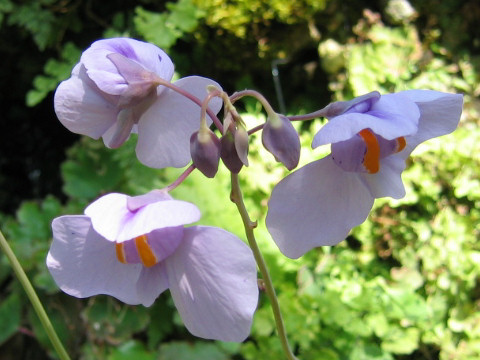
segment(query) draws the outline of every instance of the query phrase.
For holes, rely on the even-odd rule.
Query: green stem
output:
[[[24,271],[1,231],[0,232],[0,246],[5,253],[18,279],[23,287],[33,306],[49,338],[61,360],[70,360],[70,357],[64,348],[53,327],[46,312],[41,303],[33,287]]]
[[[257,226],[256,222],[251,221],[245,206],[237,174],[231,173],[231,183],[232,187],[231,194],[231,200],[235,203],[243,221],[246,235],[264,282],[265,286],[265,290],[270,300],[279,337],[284,351],[288,360],[298,360],[294,355],[289,344],[280,308],[273,284],[266,264],[261,253],[255,238],[253,229]]]

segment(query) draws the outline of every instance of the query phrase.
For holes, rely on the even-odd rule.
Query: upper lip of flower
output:
[[[366,113],[348,112],[334,117],[317,132],[312,143],[313,148],[323,145],[347,140],[351,138],[361,131],[368,128],[372,130],[375,134],[379,135],[388,140],[392,140],[396,138],[415,134],[418,130],[418,124],[420,117],[420,112],[418,106],[410,99],[406,96],[399,93],[384,95],[370,107]]]
[[[195,222],[199,220],[200,216],[200,212],[196,206],[190,203],[178,200],[159,200],[151,199],[152,202],[145,204],[131,212],[128,207],[128,196],[123,194],[113,193],[104,196],[88,206],[85,210],[85,215],[89,216],[92,222],[94,229],[102,236],[111,241],[115,241],[120,242],[133,239],[139,236],[147,234],[154,230],[162,228],[178,226]]]

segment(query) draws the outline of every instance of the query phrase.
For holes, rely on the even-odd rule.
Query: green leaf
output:
[[[133,360],[131,359],[140,360],[156,360],[156,355],[146,350],[144,346],[141,342],[134,340],[130,340],[113,349],[111,354],[107,358],[107,360]]]
[[[148,334],[148,345],[150,349],[156,348],[158,343],[171,333],[173,328],[173,315],[175,308],[169,305],[169,301],[165,301],[163,297],[158,298],[150,309],[149,314],[150,318],[154,320],[150,322],[147,330]]]
[[[14,12],[13,10],[8,19],[8,24],[12,25],[15,24],[23,27],[30,32],[36,44],[40,50],[43,50],[52,43],[55,37],[55,29],[56,21],[55,17],[51,11],[42,8],[40,2],[34,1],[29,3],[16,7]]]
[[[393,360],[393,358],[390,354],[386,352],[381,348],[374,344],[366,344],[362,346],[356,346],[350,355],[349,360]]]
[[[214,343],[198,342],[193,343],[181,342],[170,342],[160,346],[158,360],[228,360],[229,356]]]
[[[44,74],[36,76],[33,81],[33,89],[29,90],[26,95],[26,104],[31,107],[36,105],[42,101],[47,95],[57,87],[59,83],[69,77],[73,67],[80,57],[80,50],[71,42],[65,44],[60,57],[60,60],[53,59],[49,59],[44,66]]]
[[[21,303],[17,294],[16,293],[12,293],[5,299],[1,301],[0,306],[0,317],[1,321],[0,332],[0,345],[16,332],[20,325],[21,315]]]
[[[409,354],[413,352],[418,346],[420,333],[418,328],[410,328],[404,329],[396,327],[390,330],[383,339],[381,346],[383,350],[393,353],[398,354]]]
[[[130,306],[122,304],[110,297],[102,296],[97,296],[83,312],[83,316],[87,319],[90,326],[89,331],[91,335],[98,339],[107,340],[111,341],[113,339],[117,342],[122,342],[131,338],[133,333],[139,332],[145,330],[150,320],[148,309],[141,306]]]
[[[103,193],[114,190],[122,177],[122,172],[117,162],[113,161],[113,151],[105,148],[102,143],[85,140],[69,150],[71,159],[64,162],[61,167],[61,170],[64,181],[64,188],[65,193],[73,197],[79,198],[92,199]]]
[[[184,32],[189,32],[194,31],[198,24],[198,19],[203,13],[198,10],[196,6],[192,2],[192,0],[180,0],[175,3],[167,3],[166,8],[171,11],[168,17],[168,22],[173,26],[179,29]]]
[[[185,33],[189,33],[196,29],[198,25],[198,19],[205,13],[198,10],[191,0],[180,0],[176,3],[170,2],[166,4],[168,11],[161,13],[157,13],[146,10],[141,7],[136,7],[134,20],[135,28],[147,41],[151,42],[164,49],[168,49],[174,45],[178,39],[182,37]]]
[[[141,7],[137,7],[135,10],[134,24],[137,31],[148,41],[164,49],[169,49],[177,40],[182,34],[174,27],[169,26],[167,22],[168,18],[167,14],[161,13],[156,13],[145,10]]]

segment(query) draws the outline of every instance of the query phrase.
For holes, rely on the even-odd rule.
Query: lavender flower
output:
[[[192,204],[172,199],[165,191],[153,191],[145,195],[134,197],[116,193],[105,195],[86,208],[85,215],[60,217],[53,220],[53,242],[47,257],[47,266],[55,281],[63,291],[73,296],[82,298],[100,294],[110,295],[128,304],[150,306],[161,293],[169,288],[176,306],[186,326],[192,334],[203,338],[241,342],[249,335],[253,314],[257,304],[258,294],[256,266],[251,250],[236,236],[220,228],[201,226],[184,227],[184,225],[197,221],[201,212]]]
[[[382,197],[402,198],[405,194],[401,174],[405,168],[405,160],[418,144],[432,138],[450,133],[457,127],[462,110],[463,96],[459,95],[425,90],[411,90],[398,93],[380,96],[380,94],[365,97],[363,101],[355,101],[335,116],[315,135],[312,145],[314,147],[331,143],[331,155],[313,162],[294,172],[277,184],[271,195],[266,222],[269,231],[280,250],[288,257],[297,258],[301,256],[313,247],[336,244],[345,238],[351,229],[365,221],[373,205],[374,199]]]
[[[79,63],[74,67],[71,77],[60,84],[56,91],[54,100],[55,110],[60,122],[72,132],[89,136],[95,139],[102,137],[107,147],[116,148],[122,145],[128,138],[132,132],[138,132],[137,155],[140,161],[149,167],[160,168],[169,166],[184,167],[190,160],[190,146],[189,142],[191,134],[199,128],[200,107],[191,100],[160,84],[171,81],[175,67],[165,52],[153,45],[128,38],[115,38],[96,41],[83,53]],[[191,76],[179,80],[173,84],[183,91],[202,100],[207,96],[206,86],[211,85],[221,88],[215,81],[197,76]],[[222,101],[217,98],[210,102],[210,109],[216,113],[221,109]],[[207,116],[208,125],[213,121]]]

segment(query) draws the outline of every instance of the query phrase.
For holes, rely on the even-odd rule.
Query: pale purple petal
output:
[[[380,168],[379,172],[375,174],[361,173],[358,174],[374,198],[389,197],[397,199],[403,198],[405,195],[405,189],[402,180],[401,175],[406,166],[405,159],[399,154],[395,154],[385,158],[380,161]]]
[[[172,200],[172,198],[167,191],[163,190],[153,190],[145,194],[136,196],[127,196],[127,206],[130,211],[135,211],[142,207],[155,202],[166,200]]]
[[[210,339],[241,342],[249,335],[253,316],[258,300],[257,273],[256,266],[251,250],[238,238],[232,234],[219,228],[194,226],[196,227],[186,228],[184,240],[174,254],[165,261],[172,297],[186,327],[195,336]]]
[[[120,111],[117,116],[116,121],[112,125],[102,136],[104,143],[108,148],[118,148],[129,138],[136,120],[133,112],[131,108],[127,108]]]
[[[328,157],[315,161],[292,173],[275,186],[268,204],[269,208],[266,220],[266,225],[273,239],[283,254],[291,258],[298,258],[314,247],[329,245],[334,245],[345,239],[351,229],[365,221],[372,207],[374,199],[359,177],[357,173],[344,171],[334,163],[331,157]]]
[[[168,227],[160,229],[155,230],[148,234],[148,242],[157,259],[158,263],[162,261],[174,253],[183,240],[184,236],[184,226],[176,226],[174,227]]]
[[[139,278],[137,282],[136,289],[138,296],[141,301],[142,305],[147,307],[151,306],[157,297],[169,287],[168,280],[166,272],[164,263],[159,263],[154,266],[147,268],[142,266]]]
[[[112,61],[108,59],[107,55],[111,54],[111,51],[100,49],[93,50],[88,48],[82,55],[81,62],[86,67],[88,76],[98,87],[103,92],[113,95],[119,95],[127,89],[128,85],[124,77],[120,74]]]
[[[331,103],[324,109],[326,118],[332,118],[346,112],[365,112],[369,110],[374,103],[380,99],[381,95],[378,91],[374,91],[347,101],[339,101]]]
[[[316,134],[312,143],[312,147],[315,148],[321,145],[347,140],[351,138],[361,130],[369,128],[375,133],[383,137],[388,140],[403,136],[411,135],[417,132],[420,113],[417,105],[406,96],[398,94],[392,94],[382,95],[380,99],[372,105],[371,109],[365,113],[360,113],[348,112],[330,119],[328,123],[321,128]]]
[[[121,94],[127,86],[125,79],[119,73],[117,68],[111,60],[107,58],[107,54],[117,53],[137,62],[146,69],[155,73],[162,78],[169,81],[173,75],[174,66],[166,53],[154,45],[136,40],[127,38],[103,39],[95,42],[83,54],[81,60],[87,69],[88,75],[97,85],[103,91],[110,94],[117,95]]]
[[[166,227],[172,227],[191,223],[199,220],[200,216],[200,212],[196,206],[187,202],[176,200],[170,200],[160,201],[146,205],[133,212],[128,209],[127,201],[128,196],[123,194],[111,193],[100,198],[85,209],[85,214],[91,218],[92,224],[96,231],[108,240],[120,242],[134,238],[149,233],[154,230]]]
[[[418,144],[432,138],[448,134],[455,130],[459,123],[463,105],[463,95],[459,94],[452,94],[428,90],[408,90],[400,93],[415,102],[420,110],[420,116],[418,132],[411,136],[407,137],[407,147],[401,154],[406,158]]]
[[[351,138],[347,140],[334,143],[331,146],[331,156],[336,165],[346,171],[353,172],[365,172],[364,159],[367,148],[365,142],[360,136],[356,135]]]
[[[95,85],[87,76],[83,66],[77,64],[72,73],[72,77],[62,82],[58,87],[55,93],[54,104],[56,114],[61,123],[69,130],[75,133],[89,136],[95,139],[100,137],[115,123],[117,116],[117,110],[113,97],[105,97]]]
[[[183,167],[191,160],[190,149],[190,136],[200,128],[200,106],[189,99],[170,89],[166,89],[157,100],[143,115],[138,124],[138,140],[136,150],[139,161],[152,168],[175,167]],[[210,79],[197,76],[192,76],[178,80],[175,85],[197,97],[202,101],[208,94],[206,87],[212,84],[220,89],[220,85]],[[215,97],[209,104],[209,108],[216,114],[222,106],[222,101]],[[208,126],[212,123],[211,118],[207,116]]]
[[[115,244],[105,239],[94,231],[89,218],[85,216],[63,216],[55,219],[52,224],[53,234],[53,241],[47,257],[47,266],[57,285],[66,293],[76,297],[82,298],[100,294],[110,295],[128,304],[133,305],[143,303],[143,299],[138,296],[136,286],[143,265],[137,264],[121,264],[116,257]]]

